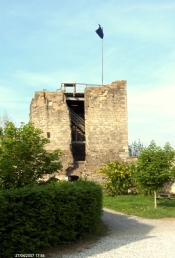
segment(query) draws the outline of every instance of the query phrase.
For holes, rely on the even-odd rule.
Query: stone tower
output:
[[[100,176],[96,173],[98,169],[104,162],[118,160],[126,160],[128,157],[128,135],[127,112],[127,94],[126,81],[122,80],[123,81],[116,81],[109,85],[101,86],[89,85],[85,85],[83,92],[79,92],[75,89],[81,86],[81,85],[74,83],[67,83],[63,84],[59,92],[48,92],[46,89],[41,92],[35,92],[35,97],[32,99],[30,107],[30,119],[36,127],[42,129],[44,136],[50,139],[50,142],[47,146],[47,150],[52,151],[59,148],[63,151],[62,161],[63,169],[58,175],[64,177],[66,173],[80,175],[80,171],[90,179],[98,180]],[[70,91],[68,87],[71,87],[71,93]]]

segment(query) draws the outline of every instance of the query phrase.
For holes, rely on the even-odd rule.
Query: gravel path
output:
[[[101,239],[88,249],[85,249],[70,255],[63,255],[62,258],[117,258],[158,258],[175,258],[175,219],[164,219],[160,220],[150,219],[144,219],[134,216],[130,216],[120,213],[106,209],[104,209],[103,221],[107,224],[110,230],[109,235]]]

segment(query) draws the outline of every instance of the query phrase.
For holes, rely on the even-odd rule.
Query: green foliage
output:
[[[138,216],[140,217],[153,219],[168,218],[175,218],[175,199],[165,199],[157,200],[159,208],[160,209],[154,209],[153,205],[151,204],[153,203],[152,196],[144,196],[139,194],[137,195],[123,195],[112,197],[105,195],[103,195],[103,206],[107,208],[111,209],[115,211],[124,213],[130,215]]]
[[[1,257],[13,257],[15,253],[38,253],[38,251],[48,247],[58,246],[62,244],[70,243],[86,235],[95,231],[100,223],[102,212],[102,191],[101,186],[93,182],[79,180],[73,183],[65,181],[60,181],[56,183],[45,185],[6,190],[1,191],[0,196],[1,209],[0,210],[0,253]]]
[[[162,189],[165,183],[168,182],[172,181],[175,179],[175,175],[173,165],[174,167],[173,162],[175,158],[175,152],[168,142],[166,144],[163,149],[161,147],[157,146],[155,142],[153,140],[150,145],[146,149],[142,150],[141,155],[138,157],[137,168],[135,175],[135,179],[138,185],[139,186],[146,191],[154,191],[154,206],[156,209],[157,205],[156,196],[158,191]]]
[[[134,186],[133,176],[132,178],[132,176],[135,169],[135,167],[134,163],[130,162],[131,163],[127,163],[116,161],[112,162],[109,162],[104,165],[103,168],[98,171],[100,173],[105,175],[106,182],[103,186],[107,194],[111,195],[112,196],[124,194],[128,194],[128,189]]]
[[[60,150],[55,150],[54,152],[50,153],[46,151],[45,146],[49,141],[48,139],[43,137],[40,129],[35,128],[33,124],[30,122],[27,124],[22,123],[20,128],[16,128],[12,122],[6,122],[4,129],[2,126],[0,129],[0,189],[6,189],[23,187],[27,185],[31,185],[37,183],[39,178],[43,178],[43,174],[51,174],[62,168],[60,160],[61,152]]]
[[[153,140],[150,145],[146,149],[142,150],[141,154],[138,158],[137,167],[137,173],[135,173],[135,178],[140,187],[146,190],[153,191],[158,191],[163,187],[165,183],[174,179],[174,172],[173,163],[175,156],[175,152],[172,148],[168,142],[163,149],[161,147],[157,146],[155,142]]]

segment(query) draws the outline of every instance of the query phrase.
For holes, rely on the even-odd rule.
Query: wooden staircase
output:
[[[85,123],[84,119],[74,112],[73,110],[69,109],[71,120],[72,141],[72,152],[74,160],[74,162],[84,161],[85,159]]]
[[[85,132],[85,122],[83,118],[82,118],[73,111],[74,110],[69,109],[70,114],[71,118],[71,122],[75,124],[84,134]]]

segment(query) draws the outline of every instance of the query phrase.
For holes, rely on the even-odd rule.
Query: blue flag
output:
[[[103,27],[102,29],[100,24],[99,27],[96,31],[97,35],[98,34],[101,39],[103,39],[104,35],[103,31]]]

